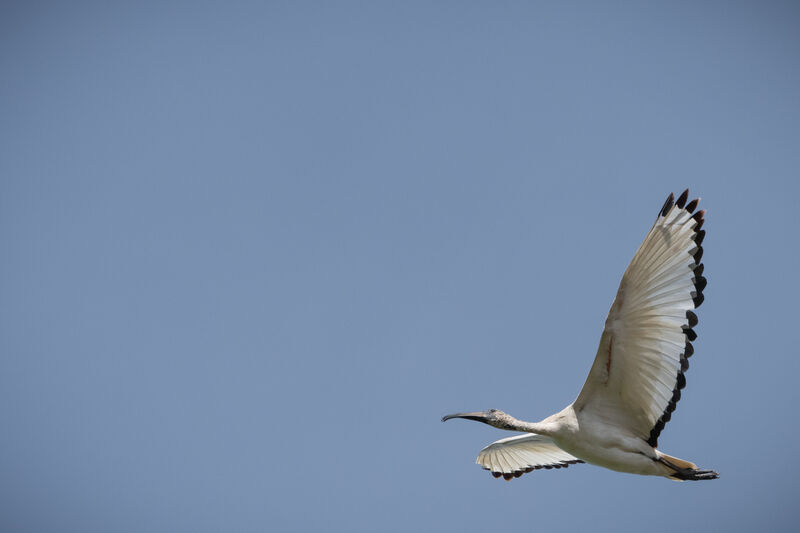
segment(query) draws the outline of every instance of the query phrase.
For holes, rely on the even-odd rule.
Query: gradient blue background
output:
[[[0,354],[0,525],[3,531],[579,531],[795,531],[797,521],[798,351],[798,168],[800,164],[800,8],[792,2],[573,3],[491,2],[5,3],[0,10]],[[571,403],[584,381],[620,277],[668,193],[689,186],[708,211],[704,261],[709,281],[685,395],[660,440],[662,450],[721,472],[719,481],[687,484],[621,474],[586,465],[534,473],[507,484],[472,464],[479,448],[508,434],[472,422],[439,423],[443,413],[495,407],[535,421]]]

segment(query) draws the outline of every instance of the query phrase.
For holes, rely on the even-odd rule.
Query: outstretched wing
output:
[[[535,434],[529,434],[502,439],[493,443],[481,450],[475,462],[492,473],[495,478],[503,477],[508,480],[537,469],[547,469],[567,467],[571,464],[583,462],[560,448],[548,437]]]
[[[701,263],[704,214],[702,210],[693,214],[699,199],[687,203],[688,189],[676,200],[671,193],[651,229],[624,274],[614,302],[607,318],[596,357],[585,384],[573,406],[577,412],[587,411],[610,425],[631,430],[655,447],[659,435],[675,408],[686,382],[684,376],[693,348],[691,343],[696,337],[693,327],[698,323],[694,311],[703,301],[702,291],[706,284]]]

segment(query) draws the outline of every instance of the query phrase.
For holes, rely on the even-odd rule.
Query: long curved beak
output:
[[[456,413],[444,416],[442,419],[442,422],[455,418],[461,418],[475,421],[484,422],[486,421],[486,414],[483,412],[467,412],[463,413]]]

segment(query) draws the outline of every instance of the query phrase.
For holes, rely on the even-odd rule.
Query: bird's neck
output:
[[[556,430],[556,428],[553,423],[546,420],[539,422],[530,422],[519,420],[509,415],[508,415],[507,420],[504,420],[504,425],[503,429],[514,431],[533,433],[546,436],[553,436]]]

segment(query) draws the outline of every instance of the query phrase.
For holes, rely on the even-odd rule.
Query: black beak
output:
[[[483,412],[468,412],[464,413],[456,413],[444,416],[442,419],[442,422],[455,418],[461,418],[476,421],[482,422],[486,423],[486,414]]]

